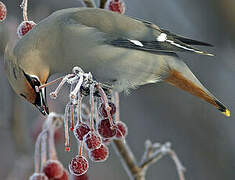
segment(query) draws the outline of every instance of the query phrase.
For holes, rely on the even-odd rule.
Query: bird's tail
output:
[[[186,64],[182,61],[177,60],[177,61],[170,62],[168,63],[169,67],[169,71],[168,75],[165,80],[168,83],[172,85],[188,92],[195,96],[199,97],[199,98],[203,99],[214,106],[226,116],[230,117],[230,111],[213,95],[204,87],[190,70]]]

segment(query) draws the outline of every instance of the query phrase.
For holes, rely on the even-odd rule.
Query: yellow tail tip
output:
[[[222,112],[225,116],[230,117],[230,112],[227,108],[225,111],[226,112]]]

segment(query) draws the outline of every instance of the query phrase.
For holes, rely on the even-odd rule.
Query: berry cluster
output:
[[[127,134],[127,127],[124,123],[119,120],[119,109],[117,99],[113,97],[111,89],[93,80],[91,73],[85,73],[80,67],[75,67],[72,74],[69,74],[62,78],[58,78],[62,81],[54,92],[50,93],[51,98],[56,99],[61,88],[66,82],[71,85],[70,96],[70,100],[65,109],[64,121],[65,135],[65,151],[70,151],[70,145],[69,130],[72,131],[79,145],[79,151],[77,156],[72,159],[69,165],[69,169],[71,173],[76,176],[80,176],[84,175],[87,171],[89,167],[88,160],[83,154],[83,149],[88,150],[89,159],[95,162],[103,162],[108,158],[109,154],[109,150],[107,146],[113,139],[122,139],[124,140]],[[90,108],[85,108],[85,110],[83,113],[82,107],[82,101],[86,96],[90,96]],[[89,117],[83,115],[85,111],[89,113]],[[39,90],[40,86],[35,89]],[[48,83],[49,86],[53,83]],[[69,123],[71,127],[69,129]],[[52,81],[57,82],[58,80]],[[43,85],[44,87],[48,85]]]
[[[124,14],[126,9],[126,6],[123,0],[109,0],[106,2],[105,9],[107,9],[111,11],[118,12],[116,13]]]
[[[86,158],[82,154],[82,147],[84,146],[87,151],[88,151],[90,160],[94,162],[103,162],[108,158],[109,154],[109,148],[104,144],[108,144],[105,142],[110,142],[114,138],[124,138],[127,133],[127,129],[126,125],[122,122],[118,121],[119,122],[114,122],[112,118],[116,112],[116,107],[114,103],[110,102],[106,104],[105,96],[102,101],[102,93],[99,94],[100,97],[94,97],[95,87],[99,91],[105,92],[97,86],[93,84],[89,85],[90,97],[90,103],[91,107],[90,114],[90,122],[82,121],[82,118],[78,115],[81,114],[80,108],[82,101],[83,95],[79,91],[78,104],[73,105],[69,105],[73,107],[69,110],[79,109],[77,112],[70,113],[68,114],[73,115],[67,118],[72,118],[72,124],[75,117],[71,117],[74,115],[78,114],[77,122],[74,128],[69,128],[73,130],[74,135],[80,144],[80,153],[75,157],[71,160],[69,167],[70,172],[75,175],[80,176],[87,172],[89,166]],[[96,124],[96,129],[94,125],[94,124]],[[95,117],[92,115],[95,114]],[[111,119],[109,118],[111,115]]]
[[[7,10],[5,5],[0,1],[0,22],[5,20],[7,14]]]

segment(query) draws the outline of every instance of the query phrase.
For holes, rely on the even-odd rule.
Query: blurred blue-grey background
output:
[[[162,142],[170,141],[187,170],[185,179],[192,180],[235,180],[235,118],[233,117],[235,105],[235,0],[150,0],[146,1],[140,0],[126,0],[127,9],[126,14],[130,16],[150,21],[177,34],[184,35],[191,38],[208,42],[216,47],[207,50],[216,54],[214,58],[187,54],[179,54],[204,85],[231,109],[231,118],[226,118],[210,105],[180,90],[163,83],[144,86],[132,92],[129,96],[121,95],[121,119],[130,127],[127,141],[138,159],[143,155],[145,139],[149,139],[153,142]],[[0,179],[9,180],[24,180],[32,172],[34,143],[32,139],[33,133],[37,127],[36,122],[43,118],[37,110],[23,100],[15,96],[5,76],[3,66],[3,55],[5,46],[9,38],[16,36],[16,28],[22,20],[22,13],[20,7],[20,1],[2,0],[8,9],[8,16],[5,22],[0,24],[0,144]],[[110,146],[111,151],[109,159],[104,163],[92,163],[88,173],[91,180],[111,179],[116,180],[122,179],[127,180],[128,177],[114,151]],[[72,0],[67,1],[57,0],[29,0],[29,17],[37,23],[56,10],[64,8],[83,6],[80,1]],[[147,179],[156,180],[178,180],[176,169],[170,158],[165,157],[156,164],[150,168],[147,174]],[[65,166],[77,151],[75,146],[72,153],[63,153],[63,141],[58,145],[59,157]],[[57,101],[48,100],[52,110],[57,112],[62,113],[67,96],[63,96]]]

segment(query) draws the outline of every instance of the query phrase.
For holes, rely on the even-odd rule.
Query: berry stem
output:
[[[28,21],[27,10],[28,4],[28,0],[23,0],[20,6],[23,10],[23,19],[24,21]]]
[[[47,130],[46,129],[44,130],[38,135],[35,145],[34,161],[35,173],[39,173],[40,171],[40,148],[42,136],[46,133],[47,133]]]
[[[47,135],[48,131],[46,130],[47,133],[44,133],[41,138],[42,138],[41,143],[41,173],[42,171],[44,166],[45,166],[47,159]]]
[[[95,108],[94,110],[95,112],[95,118],[96,126],[99,118],[98,109],[98,105],[97,98],[94,103],[96,104],[94,104]]]
[[[80,74],[80,77],[78,82],[76,86],[72,92],[70,94],[70,98],[72,99],[76,99],[77,95],[80,90],[81,86],[83,82],[83,78],[84,79],[82,74]]]
[[[65,151],[70,151],[70,146],[69,131],[68,125],[69,117],[69,113],[70,107],[69,109],[69,104],[67,104],[65,110],[64,124],[65,136]]]
[[[54,138],[55,128],[56,128],[54,124],[51,124],[51,127],[49,129],[49,155],[51,160],[57,160],[57,155],[55,147],[55,143]]]
[[[81,113],[82,105],[82,96],[83,95],[79,94],[78,101],[78,122],[76,123],[81,123],[82,117]]]
[[[105,104],[105,108],[107,112],[108,118],[110,122],[112,128],[114,126],[114,122],[113,121],[110,113],[111,109],[111,108],[108,103],[108,99],[107,96],[102,88],[98,82],[96,85],[96,87],[98,90],[101,96],[101,98],[104,104]]]
[[[79,156],[82,156],[83,152],[83,141],[80,141],[79,146]]]
[[[116,90],[114,93],[114,98],[116,109],[116,113],[115,118],[116,122],[120,121],[120,105],[119,98],[119,94]]]
[[[95,109],[94,104],[94,84],[91,84],[90,89],[90,104],[91,108],[90,115],[90,121],[91,131],[95,131],[94,128],[94,116],[93,118],[94,114],[94,107]]]
[[[74,74],[69,74],[64,77],[63,78],[59,85],[58,86],[55,91],[50,93],[50,97],[54,99],[56,99],[58,95],[58,94],[62,87],[68,80],[70,78],[74,76]]]
[[[71,109],[71,126],[70,130],[73,131],[74,129],[74,105],[72,105],[74,104],[70,105]]]
[[[59,81],[63,80],[64,76],[62,77],[60,77],[52,81],[42,85],[38,87],[37,85],[36,90],[38,93],[40,89],[47,87],[58,82]]]

